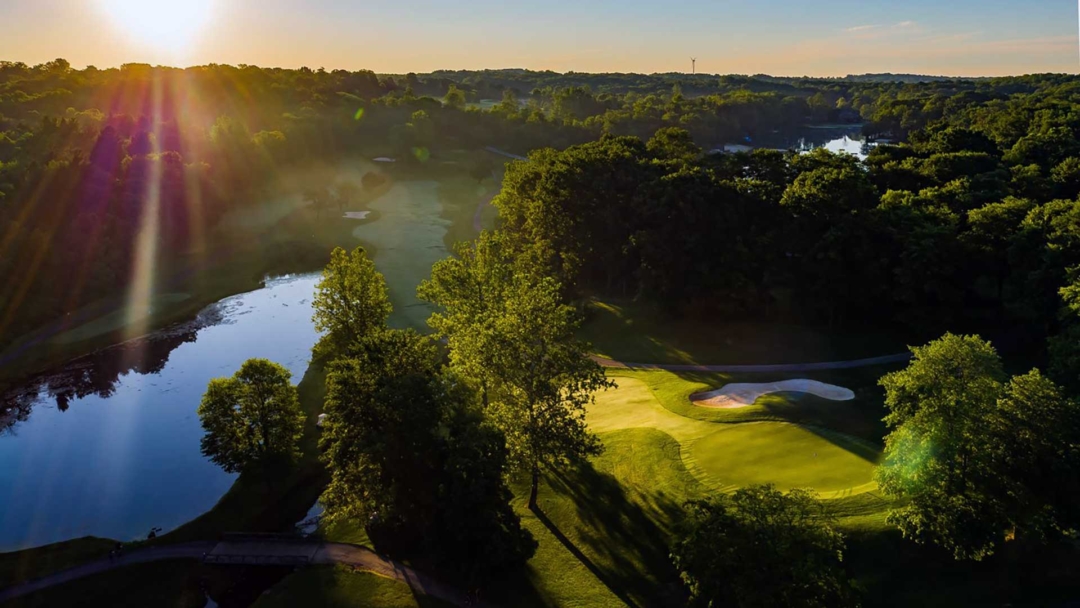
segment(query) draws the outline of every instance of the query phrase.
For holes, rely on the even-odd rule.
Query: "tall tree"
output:
[[[412,331],[382,329],[352,344],[347,355],[331,364],[327,380],[326,415],[322,445],[332,480],[322,498],[329,519],[361,521],[379,549],[398,555],[422,557],[463,578],[471,588],[530,557],[536,545],[510,506],[511,495],[505,481],[506,447],[503,434],[483,422],[473,394],[458,378],[442,373],[434,343]]]
[[[198,414],[206,432],[201,442],[202,453],[229,473],[248,471],[256,465],[269,465],[291,462],[299,455],[298,443],[303,431],[304,415],[299,404],[296,388],[290,383],[291,373],[280,365],[264,359],[250,359],[230,378],[212,379],[198,409]]]
[[[1070,270],[1071,282],[1060,290],[1063,305],[1060,315],[1060,328],[1058,333],[1050,338],[1048,346],[1050,357],[1050,373],[1074,394],[1080,396],[1080,266]]]
[[[952,552],[957,559],[983,559],[1008,537],[1022,533],[1031,538],[1044,538],[1075,527],[1080,500],[1075,499],[1080,468],[1080,423],[1076,404],[1068,402],[1055,384],[1034,371],[1007,382],[997,353],[988,343],[975,336],[950,335],[913,350],[915,358],[906,369],[882,377],[889,412],[884,421],[893,429],[886,438],[885,460],[875,475],[883,491],[904,504],[889,514],[888,520],[897,525],[906,537],[939,545]]]
[[[465,93],[458,88],[456,84],[451,84],[443,100],[444,104],[450,107],[460,109],[465,107],[466,103]]]
[[[392,310],[384,277],[378,271],[361,246],[348,253],[340,247],[335,248],[318,284],[313,302],[315,329],[323,335],[313,352],[318,356],[333,356],[343,352],[349,345],[375,330],[384,326]]]
[[[989,437],[990,449],[996,448],[996,468],[1007,502],[1014,535],[1031,537],[1040,540],[1073,533],[1080,524],[1080,405],[1066,398],[1059,387],[1035,369],[1026,374],[1014,376],[1004,388],[994,419],[994,431]]]
[[[687,504],[688,512],[672,546],[672,558],[690,592],[690,606],[721,606],[760,607],[782,606],[803,607],[826,607],[856,605],[850,583],[842,564],[843,537],[835,528],[835,522],[811,493],[804,490],[793,490],[785,494],[768,485],[749,487],[705,501],[695,501]]]
[[[460,258],[442,261],[433,268],[432,278],[418,289],[420,297],[443,308],[428,321],[437,334],[446,338],[450,350],[452,367],[481,388],[489,416],[506,435],[512,464],[531,475],[530,507],[535,507],[542,467],[557,466],[571,459],[598,452],[599,444],[586,428],[583,415],[595,392],[609,386],[602,369],[589,358],[588,346],[574,336],[579,323],[575,309],[561,300],[559,282],[542,274],[528,252],[516,252],[499,235],[482,235],[476,243],[459,249]]]
[[[949,549],[959,558],[980,558],[989,553],[1002,526],[1003,506],[991,490],[993,471],[979,438],[987,436],[992,428],[988,416],[993,410],[1005,379],[999,358],[990,344],[977,337],[947,335],[925,346],[913,348],[914,360],[906,369],[883,376],[880,383],[885,388],[888,413],[884,420],[892,430],[885,440],[885,459],[875,475],[882,489],[888,495],[905,500],[905,505],[889,513],[889,521],[897,525],[903,533],[919,542],[931,542]]]

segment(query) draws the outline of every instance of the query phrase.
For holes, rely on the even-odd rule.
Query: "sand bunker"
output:
[[[693,394],[689,397],[695,405],[711,408],[736,408],[752,406],[761,395],[782,392],[795,392],[811,394],[821,398],[836,401],[854,400],[855,396],[851,389],[807,379],[794,379],[769,383],[731,383],[717,390]]]
[[[372,212],[368,211],[349,211],[344,213],[344,219],[356,219],[361,220],[365,219]]]

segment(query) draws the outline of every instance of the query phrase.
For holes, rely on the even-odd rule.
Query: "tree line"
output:
[[[356,154],[393,156],[406,163],[422,163],[441,151],[494,145],[522,152],[547,147],[563,149],[613,135],[648,139],[663,128],[685,128],[698,146],[707,149],[732,141],[777,142],[804,125],[838,120],[842,116],[867,121],[866,130],[902,139],[912,133],[912,146],[874,158],[877,191],[898,189],[935,196],[1000,201],[1002,192],[1035,201],[1072,196],[1075,121],[1067,110],[1075,95],[1075,78],[1056,75],[911,83],[729,76],[553,74],[517,71],[384,75],[358,71],[214,65],[177,69],[130,63],[119,68],[74,70],[63,58],[36,66],[0,61],[0,270],[11,298],[0,304],[0,332],[8,341],[99,297],[122,291],[130,281],[137,233],[152,230],[159,235],[160,268],[176,263],[232,209],[252,205],[277,194],[274,178],[284,168]],[[969,142],[921,143],[916,138],[951,126],[971,129],[993,141],[968,150]],[[730,163],[715,179],[756,178]],[[791,170],[769,176],[774,187],[787,188]],[[966,177],[977,192],[965,193],[955,181]],[[965,213],[972,202],[956,201],[953,213]],[[500,101],[486,110],[475,103],[487,97]],[[988,157],[955,156],[958,150],[986,153]],[[769,159],[754,172],[780,163]],[[312,201],[328,199],[315,192]]]

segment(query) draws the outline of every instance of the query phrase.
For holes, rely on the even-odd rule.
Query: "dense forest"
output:
[[[359,72],[211,65],[180,70],[131,64],[115,69],[75,69],[60,59],[39,66],[0,62],[0,265],[6,297],[0,305],[0,334],[8,341],[128,284],[141,234],[154,234],[154,251],[165,266],[199,243],[224,213],[272,195],[273,176],[287,166],[353,154],[387,154],[415,164],[443,150],[497,145],[518,152],[587,144],[564,152],[538,152],[536,164],[511,170],[500,206],[511,227],[521,225],[532,204],[562,205],[567,226],[528,224],[528,230],[557,230],[561,233],[529,235],[557,240],[558,256],[583,259],[580,287],[624,294],[651,292],[670,302],[676,296],[743,314],[775,316],[793,297],[809,303],[799,313],[836,323],[865,316],[944,324],[972,306],[987,321],[1021,320],[1047,334],[1056,332],[1060,290],[1075,259],[1067,232],[1080,180],[1075,78],[1059,75],[915,82],[693,75],[569,74],[515,70],[394,75]],[[911,143],[877,148],[864,166],[851,158],[759,151],[749,156],[710,156],[699,153],[730,141],[755,142],[811,124],[861,122],[866,133]],[[569,178],[584,169],[572,195],[526,197],[537,171]]]

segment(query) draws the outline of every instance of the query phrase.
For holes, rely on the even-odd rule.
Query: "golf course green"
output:
[[[879,452],[873,445],[842,433],[822,428],[775,421],[749,421],[738,423],[724,423],[689,418],[665,409],[644,380],[624,377],[616,379],[616,388],[599,394],[587,417],[591,428],[601,436],[626,429],[651,429],[662,432],[679,444],[678,457],[700,484],[712,491],[730,491],[750,484],[771,483],[782,489],[809,488],[828,498],[851,495],[877,489],[871,478]]]

